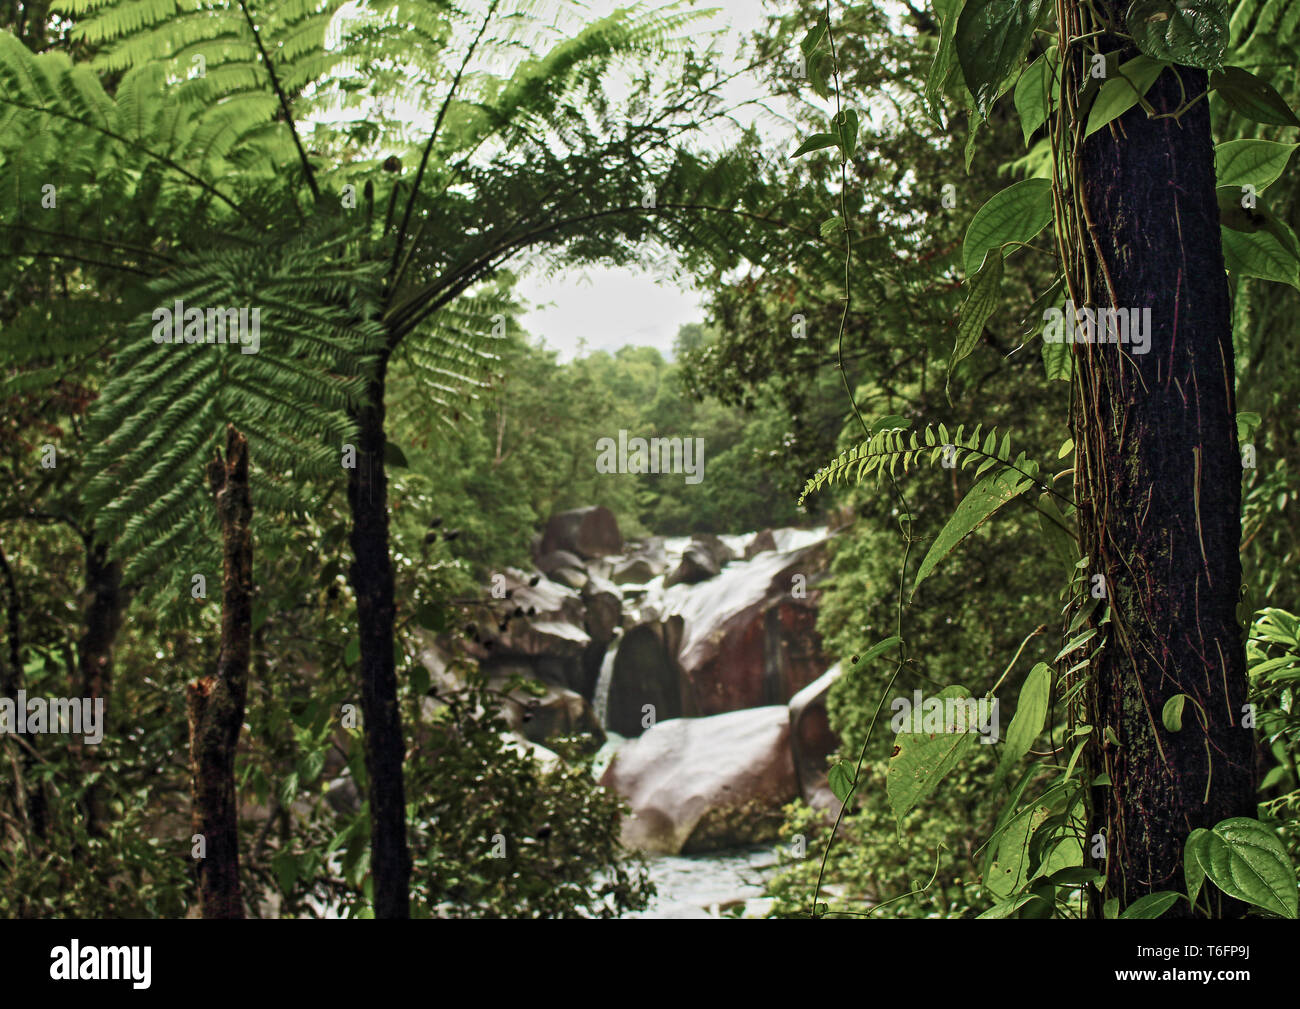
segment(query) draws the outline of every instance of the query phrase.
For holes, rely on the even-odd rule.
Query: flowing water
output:
[[[762,916],[768,902],[763,896],[765,881],[776,861],[772,846],[758,846],[693,856],[655,856],[650,858],[650,873],[659,893],[646,910],[624,914],[626,918],[670,919],[718,917],[744,903],[744,916]]]

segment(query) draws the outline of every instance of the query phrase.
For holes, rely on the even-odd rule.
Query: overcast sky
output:
[[[700,293],[669,281],[659,284],[654,276],[638,270],[591,267],[580,270],[566,270],[548,278],[540,273],[523,275],[516,291],[533,306],[519,321],[533,337],[560,351],[562,360],[570,360],[584,340],[588,351],[603,349],[611,351],[626,345],[653,345],[668,357],[680,325],[704,320]],[[729,57],[736,53],[740,38],[758,28],[765,18],[761,0],[702,0],[698,8],[721,8],[708,24],[729,31],[722,50]],[[626,4],[626,0],[590,0],[592,18],[603,16]],[[742,101],[759,95],[752,83],[731,88],[727,97]],[[521,268],[522,260],[511,265]]]

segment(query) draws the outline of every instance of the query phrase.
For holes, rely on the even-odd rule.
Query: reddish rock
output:
[[[788,705],[791,728],[791,742],[793,757],[803,797],[811,803],[827,786],[828,758],[838,750],[840,739],[831,729],[826,704],[831,687],[841,677],[841,665],[837,663],[823,675],[796,693]]]
[[[818,593],[813,584],[826,570],[827,556],[824,541],[802,549],[782,554],[765,554],[748,562],[729,565],[719,577],[692,587],[677,586],[668,594],[669,612],[679,612],[685,617],[685,631],[679,661],[691,685],[692,695],[700,713],[705,715],[788,702],[793,695],[823,674],[829,664],[816,629]]]

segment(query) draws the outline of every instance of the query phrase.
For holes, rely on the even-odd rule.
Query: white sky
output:
[[[566,270],[548,278],[539,271],[522,274],[516,291],[533,306],[520,317],[520,323],[535,339],[543,340],[548,347],[559,350],[562,361],[572,359],[584,340],[587,352],[603,349],[611,352],[624,345],[655,346],[668,358],[680,325],[704,321],[701,294],[670,281],[659,284],[654,276],[643,271],[621,268],[590,267],[579,270]],[[728,58],[736,54],[741,38],[760,27],[765,19],[762,0],[700,0],[697,8],[721,8],[706,25],[729,31],[720,48]],[[755,83],[736,81],[726,94],[738,102],[762,96]],[[627,4],[627,0],[588,0],[593,19]],[[737,116],[743,123],[753,119],[752,111],[743,108]],[[510,264],[520,270],[523,259]]]

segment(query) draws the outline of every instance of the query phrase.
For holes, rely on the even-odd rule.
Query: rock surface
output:
[[[838,749],[839,737],[832,731],[827,713],[826,700],[832,686],[841,677],[841,666],[837,662],[823,675],[796,693],[788,705],[791,728],[791,747],[801,791],[805,799],[811,802],[827,789],[827,759]]]
[[[702,852],[775,839],[782,821],[781,806],[798,796],[798,787],[790,746],[790,717],[785,704],[727,713],[710,717],[664,720],[620,750],[600,780],[626,798],[632,810],[622,827],[623,843],[644,851],[672,854]]]
[[[554,551],[566,551],[588,559],[619,553],[622,549],[622,538],[613,513],[605,507],[588,507],[557,513],[551,517],[543,533],[539,547],[540,555],[544,556]]]

